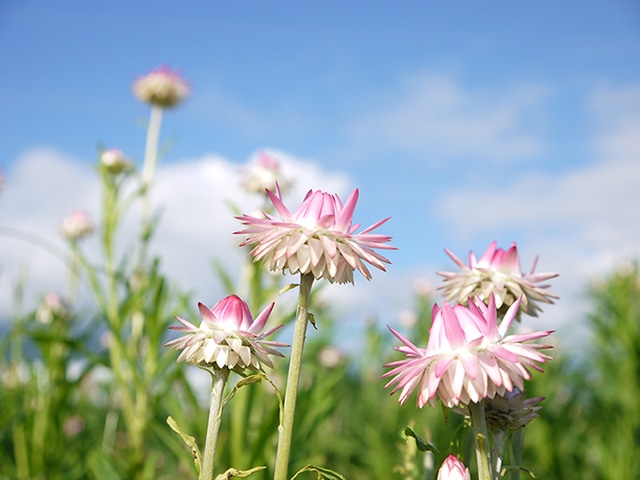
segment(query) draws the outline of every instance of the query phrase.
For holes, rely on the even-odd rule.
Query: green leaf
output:
[[[202,457],[195,438],[187,434],[180,428],[175,420],[170,416],[167,419],[167,423],[174,432],[178,433],[186,445],[190,448],[195,465],[198,472],[200,474],[202,463]]]
[[[346,480],[346,477],[334,471],[327,468],[313,465],[309,464],[301,469],[293,476],[291,480],[293,480],[301,474],[305,472],[309,472],[314,474],[318,480],[326,479],[331,480]]]
[[[280,295],[295,288],[299,286],[299,284],[297,283],[291,283],[283,287],[279,290],[278,295]]]
[[[94,478],[102,480],[120,480],[121,478],[115,467],[107,457],[99,450],[94,450],[89,454],[88,463],[88,467]]]
[[[400,433],[401,438],[405,441],[407,441],[408,437],[412,437],[415,439],[417,448],[422,452],[429,451],[433,453],[439,457],[440,455],[439,451],[434,445],[428,442],[418,435],[409,427],[405,427]]]
[[[241,471],[234,468],[230,468],[222,474],[216,476],[215,480],[228,480],[232,478],[245,478],[258,471],[264,470],[267,466],[259,466],[248,470]]]

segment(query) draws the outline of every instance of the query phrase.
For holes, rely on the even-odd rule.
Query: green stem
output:
[[[494,478],[500,478],[500,475],[502,467],[504,454],[506,440],[507,438],[507,432],[503,430],[499,431],[493,431],[492,459],[492,469]]]
[[[144,194],[142,213],[143,227],[148,223],[150,216],[150,210],[149,189],[154,179],[158,156],[159,139],[163,108],[152,104],[151,109],[149,123],[147,131],[145,154],[142,173],[142,183]]]
[[[484,400],[479,403],[469,403],[468,407],[470,412],[471,424],[473,431],[475,443],[475,449],[479,480],[493,480],[491,469],[491,462],[490,453],[488,447],[488,436],[485,417],[484,404]]]
[[[220,425],[223,403],[223,393],[229,374],[229,370],[225,368],[221,369],[215,369],[210,372],[212,376],[212,386],[210,396],[210,406],[205,446],[199,480],[212,480],[214,477],[215,455],[216,447]]]
[[[516,432],[511,435],[511,444],[512,448],[513,456],[512,462],[515,467],[511,472],[511,480],[520,480],[520,469],[522,462],[523,439],[524,435],[524,429],[523,429]]]
[[[291,358],[288,373],[282,421],[279,427],[279,433],[276,457],[274,480],[287,480],[288,471],[296,404],[303,352],[308,321],[308,312],[310,293],[314,278],[312,274],[301,274],[300,288],[291,354]]]

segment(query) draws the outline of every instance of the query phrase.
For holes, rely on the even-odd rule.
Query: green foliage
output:
[[[609,278],[596,284],[590,291],[592,306],[588,319],[592,335],[591,343],[584,348],[585,355],[577,361],[558,351],[544,374],[535,376],[529,394],[545,396],[544,408],[540,411],[541,418],[537,419],[527,428],[525,446],[526,464],[535,466],[534,471],[539,478],[560,478],[601,479],[640,478],[640,458],[637,453],[640,442],[640,383],[640,277],[638,265],[615,271]]]

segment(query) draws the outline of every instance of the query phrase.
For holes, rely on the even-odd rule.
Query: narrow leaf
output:
[[[202,457],[195,438],[187,434],[180,428],[175,420],[170,416],[167,419],[167,423],[171,429],[179,435],[187,446],[190,448],[193,459],[198,473],[200,473],[202,464]]]

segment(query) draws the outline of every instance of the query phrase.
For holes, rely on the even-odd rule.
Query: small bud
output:
[[[289,183],[282,175],[279,163],[276,158],[264,152],[260,152],[257,161],[251,165],[245,170],[242,182],[242,186],[247,192],[252,193],[265,194],[266,190],[274,191],[277,183],[281,191],[285,190],[289,187]]]
[[[437,476],[437,480],[470,480],[470,470],[453,454],[447,457],[440,468]]]
[[[117,149],[107,149],[109,150],[104,150],[100,156],[100,162],[107,172],[113,175],[117,175],[123,172],[129,171],[132,167],[131,162],[126,158],[121,150]]]
[[[80,210],[78,210],[71,213],[64,218],[60,228],[60,231],[63,236],[69,240],[74,241],[78,240],[94,232],[94,226],[87,213]]]
[[[65,320],[69,318],[70,314],[68,306],[63,298],[58,294],[54,292],[51,292],[45,295],[35,314],[35,318],[39,323],[47,325],[52,323],[57,319]]]

